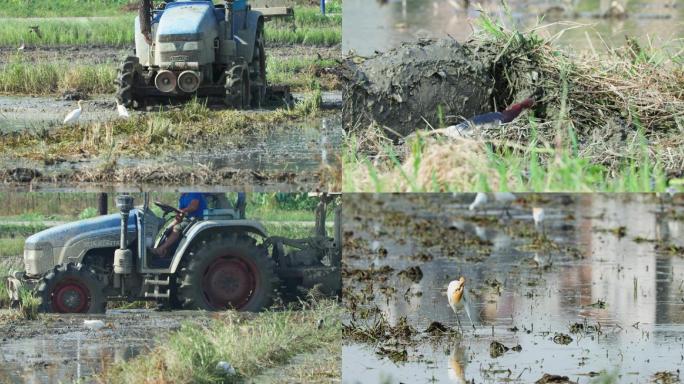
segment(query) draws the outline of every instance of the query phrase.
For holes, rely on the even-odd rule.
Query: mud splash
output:
[[[661,250],[677,248],[682,242],[684,203],[681,196],[657,198],[653,195],[527,195],[511,209],[512,219],[506,219],[501,206],[492,205],[475,214],[467,209],[473,194],[407,194],[398,195],[351,195],[345,199],[345,248],[344,299],[350,313],[344,324],[357,326],[357,331],[377,336],[370,342],[345,336],[343,351],[343,383],[387,381],[392,382],[537,382],[591,382],[596,375],[612,375],[622,382],[646,382],[668,374],[676,378],[684,349],[680,343],[684,330],[682,287],[684,283],[684,258]],[[445,294],[447,283],[461,275],[467,276],[467,305],[477,330],[471,328],[466,314],[460,311],[460,322],[447,304]],[[418,265],[424,275],[418,283],[401,277],[398,272]],[[530,212],[532,207],[543,207],[546,214],[544,225],[535,228]],[[408,339],[391,333],[400,325],[414,330]],[[370,333],[381,318],[383,332]]]

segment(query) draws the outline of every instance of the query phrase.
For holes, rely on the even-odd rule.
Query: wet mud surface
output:
[[[653,195],[523,195],[509,208],[510,219],[500,203],[475,212],[467,210],[474,194],[349,195],[345,198],[343,299],[350,313],[344,320],[343,383],[390,382],[565,382],[589,383],[601,374],[610,374],[620,383],[654,382],[665,378],[678,383],[684,351],[684,263],[682,243],[684,200],[681,196],[660,199]],[[465,307],[456,315],[447,303],[446,285],[460,276],[466,276]],[[531,207],[544,207],[545,217],[543,225],[534,226]],[[466,312],[472,316],[472,326]]]
[[[205,325],[212,321],[209,314],[194,311],[160,312],[149,310],[109,310],[106,315],[73,315],[67,316],[45,315],[41,320],[31,321],[16,320],[0,323],[0,382],[20,382],[43,383],[70,382],[81,379],[85,382],[95,382],[92,376],[113,363],[128,360],[151,349],[160,338],[169,333],[180,328],[181,324],[186,323]],[[106,324],[104,328],[97,330],[86,329],[83,324],[84,319],[100,319]]]

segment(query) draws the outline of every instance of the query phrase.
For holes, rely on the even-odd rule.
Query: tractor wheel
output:
[[[251,106],[257,109],[263,103],[265,98],[267,85],[266,72],[266,58],[264,40],[263,25],[261,22],[258,27],[252,64],[250,68],[250,81],[252,85],[251,94],[252,95]]]
[[[220,238],[204,242],[190,254],[186,264],[181,269],[179,273],[180,286],[178,290],[179,299],[185,309],[224,310],[229,308],[238,310],[255,312],[268,307],[276,294],[278,283],[273,260],[268,257],[266,248],[256,245],[254,239],[244,236],[235,238]]]
[[[128,56],[119,69],[116,81],[117,89],[116,98],[119,103],[130,108],[134,107],[135,95],[134,88],[136,81],[137,74],[136,73],[136,69],[139,65],[139,58],[134,56]]]
[[[82,264],[67,263],[69,264],[57,266],[42,278],[36,291],[40,304],[39,311],[44,312],[67,313],[104,313],[106,309],[106,298],[104,292],[104,284],[98,277],[95,271]]]
[[[230,108],[239,109],[247,109],[250,104],[250,89],[249,74],[245,68],[237,73],[229,73],[226,77],[226,83],[225,88],[226,92],[225,101],[226,105]]]

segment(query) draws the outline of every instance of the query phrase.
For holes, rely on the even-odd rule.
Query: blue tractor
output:
[[[264,40],[264,16],[262,12],[252,9],[246,0],[224,0],[222,4],[215,4],[210,0],[180,0],[163,2],[155,6],[152,0],[141,0],[139,14],[135,20],[135,50],[133,55],[126,58],[120,68],[117,79],[117,99],[119,103],[131,108],[142,108],[152,99],[181,100],[193,97],[219,97],[231,108],[243,109],[260,106],[264,99],[267,85]]]

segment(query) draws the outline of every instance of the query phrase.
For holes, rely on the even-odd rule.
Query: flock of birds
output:
[[[67,114],[63,121],[63,125],[75,124],[79,121],[82,115],[83,110],[82,105],[83,100],[79,100],[76,105],[78,105],[76,109]],[[118,116],[123,119],[128,119],[130,116],[127,108],[116,100]],[[30,32],[35,34],[38,38],[42,38],[43,36],[39,26],[29,26]],[[23,41],[22,43],[17,49],[17,51],[22,52],[26,49],[26,45]]]
[[[450,282],[447,289],[447,297],[449,305],[456,315],[459,328],[462,329],[459,316],[458,315],[461,310],[465,312],[474,330],[475,328],[471,315],[465,288],[466,280],[463,275],[458,279]],[[509,210],[512,203],[519,199],[515,194],[508,192],[499,192],[490,194],[478,192],[473,201],[469,206],[470,211],[482,209],[486,209],[488,203],[493,202],[504,209],[504,213],[509,217],[511,217]],[[545,216],[543,207],[532,207],[532,215],[536,229],[541,228],[543,235],[544,231],[543,223]]]

